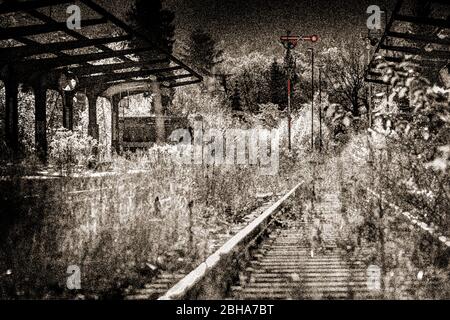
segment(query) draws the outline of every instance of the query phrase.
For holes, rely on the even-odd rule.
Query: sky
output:
[[[317,47],[328,47],[351,37],[358,37],[367,35],[366,20],[368,16],[366,12],[368,6],[375,3],[381,7],[393,8],[395,0],[253,0],[166,0],[165,5],[176,13],[177,39],[183,41],[194,28],[201,27],[212,33],[216,41],[223,41],[226,50],[237,55],[246,54],[252,51],[257,51],[266,53],[283,51],[278,42],[279,37],[289,29],[295,34],[302,35],[318,34],[323,41]]]
[[[290,30],[295,34],[302,35],[317,34],[323,40],[315,46],[325,49],[352,37],[360,37],[367,34],[366,21],[367,17],[366,10],[369,5],[375,4],[381,7],[392,8],[396,1],[392,0],[163,0],[164,6],[176,13],[176,39],[178,43],[186,42],[190,32],[196,28],[202,28],[210,32],[217,42],[222,42],[225,51],[236,56],[248,54],[253,51],[269,54],[281,54],[283,50],[278,41],[280,35]],[[123,12],[127,11],[133,0],[97,0],[110,8],[116,14],[123,17]],[[303,44],[306,49],[307,44]]]

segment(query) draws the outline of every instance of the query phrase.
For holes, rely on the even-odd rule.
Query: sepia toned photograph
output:
[[[0,301],[130,301],[179,302],[166,308],[171,315],[200,317],[272,316],[280,310],[277,300],[449,300],[450,293],[450,1],[439,0],[0,0]],[[200,301],[224,301],[214,307]]]

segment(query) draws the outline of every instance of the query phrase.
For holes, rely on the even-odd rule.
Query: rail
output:
[[[237,262],[237,257],[247,254],[252,245],[266,232],[278,213],[283,210],[286,200],[296,193],[303,183],[299,183],[285,195],[229,240],[195,269],[177,283],[162,296],[158,300],[200,299],[208,297],[210,299],[215,297],[220,298],[229,288],[227,287],[229,280],[238,269],[233,267]]]

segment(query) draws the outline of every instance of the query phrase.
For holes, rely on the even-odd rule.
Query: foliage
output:
[[[402,63],[389,63],[379,58],[377,70],[389,85],[389,93],[376,93],[374,100],[374,123],[372,128],[362,135],[351,112],[345,110],[342,104],[332,105],[326,109],[328,123],[343,124],[344,120],[332,121],[346,118],[346,140],[340,149],[340,169],[342,212],[346,222],[340,229],[339,238],[343,241],[339,245],[348,252],[349,261],[363,256],[367,265],[377,265],[381,267],[383,297],[394,299],[403,298],[406,289],[410,296],[417,298],[448,298],[448,248],[441,244],[439,238],[450,235],[449,212],[450,205],[449,164],[449,106],[450,90],[437,86],[435,76],[428,78],[431,71],[415,63],[408,55]],[[366,191],[367,186],[380,195],[381,200]],[[409,220],[399,212],[408,212],[414,218]],[[398,206],[398,211],[387,203]],[[436,290],[438,285],[443,290]]]
[[[231,74],[229,81],[232,85],[232,90],[230,90],[228,99],[231,101],[237,87],[239,91],[241,108],[245,111],[252,113],[256,113],[259,111],[258,104],[270,102],[270,95],[269,84],[270,80],[269,67],[271,62],[270,58],[259,53],[256,52],[242,58],[236,58],[225,55],[223,65],[221,68],[225,74]]]
[[[448,140],[450,136],[448,119],[449,109],[449,91],[429,82],[421,68],[407,57],[403,63],[394,64],[379,60],[378,71],[390,85],[389,95],[379,95],[380,99],[375,104],[375,119],[373,128],[365,135],[351,135],[341,153],[344,174],[341,175],[343,211],[347,227],[341,229],[342,247],[349,251],[349,259],[364,256],[368,265],[373,264],[380,266],[382,271],[384,298],[402,298],[406,288],[411,296],[418,298],[448,298],[448,249],[440,243],[439,237],[450,235],[449,215],[450,201],[450,188],[448,176]],[[368,186],[382,198],[375,197],[366,190]],[[409,220],[399,212],[406,212],[415,218]],[[435,290],[438,284],[444,290]],[[390,204],[398,205],[398,210]]]
[[[30,182],[33,186],[47,189],[37,200],[33,196],[26,202],[21,201],[29,191],[30,185],[17,184],[4,191],[14,196],[8,197],[8,208],[21,212],[15,219],[1,224],[4,228],[0,249],[0,269],[10,270],[11,288],[3,281],[0,287],[0,296],[5,297],[37,298],[72,297],[74,293],[65,289],[67,276],[66,272],[68,265],[79,265],[82,273],[82,290],[75,292],[89,298],[121,297],[125,289],[140,287],[152,280],[150,275],[146,274],[146,265],[151,264],[159,269],[174,272],[188,272],[211,253],[221,236],[230,236],[229,230],[258,204],[255,195],[259,192],[278,192],[287,188],[289,183],[277,177],[260,176],[258,170],[250,167],[190,166],[177,164],[170,155],[174,147],[165,146],[153,148],[147,152],[112,158],[114,172],[106,174],[82,174],[69,177]],[[75,143],[76,134],[64,132],[62,141]],[[24,219],[23,213],[30,211],[37,212],[29,219]],[[18,205],[11,205],[15,199]]]
[[[239,59],[228,55],[224,55],[224,61],[221,67],[223,72],[230,75],[228,80],[232,85],[231,90],[228,91],[228,99],[237,107],[239,103],[241,110],[254,114],[261,112],[258,105],[272,103],[277,105],[281,111],[287,107],[287,79],[284,66],[275,59],[257,52],[254,52]],[[299,109],[302,102],[306,102],[310,98],[307,96],[309,83],[306,77],[302,78],[301,72],[302,65],[294,71],[291,81],[291,110]],[[296,89],[301,84],[302,90]]]
[[[382,182],[397,199],[412,207],[414,212],[427,222],[433,222],[445,231],[450,230],[448,215],[450,204],[449,166],[447,148],[450,135],[450,108],[449,103],[450,91],[431,84],[421,71],[422,67],[414,63],[407,58],[403,63],[395,65],[381,61],[378,67],[385,80],[391,84],[391,91],[389,96],[384,99],[389,108],[382,108],[379,113],[380,121],[378,132],[385,139],[385,148],[392,164],[388,171],[382,174]]]
[[[221,58],[223,54],[223,51],[217,48],[217,44],[216,43],[209,33],[202,29],[198,28],[191,33],[188,46],[184,48],[184,59],[188,65],[191,65],[197,68],[201,73],[205,73],[209,75],[214,73],[216,66],[222,62]]]
[[[262,124],[264,127],[271,128],[276,128],[280,125],[280,121],[282,117],[282,113],[279,109],[279,105],[271,103],[266,103],[268,104],[260,104],[258,109],[262,111],[259,114],[254,117],[258,119],[258,123]]]
[[[329,49],[323,53],[323,62],[325,66],[324,70],[324,74],[330,96],[331,103],[338,103],[344,108],[345,112],[350,112],[353,117],[358,118],[368,109],[367,94],[364,78],[366,57],[364,50],[364,46],[355,39],[338,48]]]
[[[287,105],[286,81],[287,76],[281,65],[274,59],[274,60],[270,67],[270,94],[271,102],[278,105],[281,108],[285,108]]]
[[[57,131],[49,145],[50,147],[49,161],[56,166],[59,170],[70,172],[74,166],[80,166],[87,167],[94,159],[95,150],[98,146],[97,141],[91,137],[82,135],[78,132],[73,132],[62,128]]]
[[[388,98],[390,109],[381,109],[379,115],[387,129],[386,134],[394,140],[401,141],[403,146],[407,146],[409,152],[413,155],[422,163],[431,162],[444,153],[450,136],[450,108],[449,104],[450,94],[450,89],[445,89],[435,85],[431,85],[428,79],[421,74],[421,67],[407,59],[403,63],[396,65],[389,63],[381,62],[377,68],[383,73],[383,78],[391,84],[392,90]],[[443,166],[443,172],[448,174],[447,166]],[[445,162],[440,164],[445,165]]]
[[[187,116],[192,118],[200,114],[211,123],[224,124],[228,121],[224,119],[230,118],[231,115],[227,106],[229,102],[225,100],[227,98],[222,94],[217,94],[213,92],[205,92],[199,85],[193,86],[178,88],[175,94],[173,102],[173,106],[171,109],[172,114],[175,114],[179,116]]]
[[[171,55],[173,51],[175,30],[174,22],[175,14],[171,11],[163,8],[162,0],[135,0],[134,6],[129,13],[129,18],[134,27],[148,38],[153,43],[158,47]],[[137,54],[142,62],[146,63],[156,60],[160,54],[152,50]],[[162,105],[167,109],[174,94],[173,90],[166,89],[162,91]],[[149,46],[142,38],[134,38],[129,45],[132,47],[138,47]],[[170,62],[165,63],[161,63],[161,67],[168,67]],[[151,68],[155,66],[148,66]]]
[[[241,95],[239,87],[236,85],[234,88],[232,93],[230,97],[231,105],[231,109],[234,111],[243,111],[242,108]]]
[[[129,13],[129,17],[136,29],[146,35],[152,42],[171,53],[173,48],[175,29],[174,24],[173,24],[175,16],[173,12],[163,8],[161,0],[136,0],[132,9]],[[142,55],[144,61],[148,61],[153,58],[147,55],[147,53]],[[135,46],[138,46],[142,44],[140,39],[134,39]]]
[[[18,102],[19,124],[18,122],[19,130],[19,139],[20,147],[22,154],[27,155],[31,154],[34,150],[35,140],[35,129],[34,108],[34,99],[33,95],[22,87],[18,94]]]
[[[18,95],[18,108],[19,118],[18,120],[20,151],[22,158],[30,160],[34,157],[35,149],[35,140],[34,97],[31,89],[21,86]],[[60,94],[56,91],[52,90],[47,90],[47,140],[52,141],[57,130],[62,124],[62,102]],[[74,123],[77,130],[85,134],[87,133],[88,113],[85,97],[81,94],[77,94],[74,106]],[[4,89],[0,93],[0,100],[4,101]]]

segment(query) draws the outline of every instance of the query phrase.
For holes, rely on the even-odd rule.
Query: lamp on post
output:
[[[322,72],[324,65],[322,64],[318,66],[319,68],[319,151],[322,152],[323,145],[322,128]]]
[[[63,127],[70,130],[73,130],[73,93],[78,85],[79,81],[75,74],[66,68],[60,75],[58,79],[58,85],[62,96],[63,108]]]
[[[286,50],[286,53],[284,61],[284,65],[286,70],[287,78],[287,107],[288,129],[288,148],[290,152],[292,150],[291,133],[291,82],[292,76],[295,71],[296,62],[292,54],[291,50],[297,46],[298,40],[301,38],[297,36],[291,36],[291,32],[287,30],[287,35],[280,38],[282,44]]]
[[[311,149],[313,152],[314,148],[314,123],[313,119],[314,115],[314,48],[308,48],[308,51],[311,51]]]
[[[58,81],[59,88],[61,91],[68,92],[75,90],[78,84],[78,79],[74,73],[67,69],[65,69],[60,75]]]

